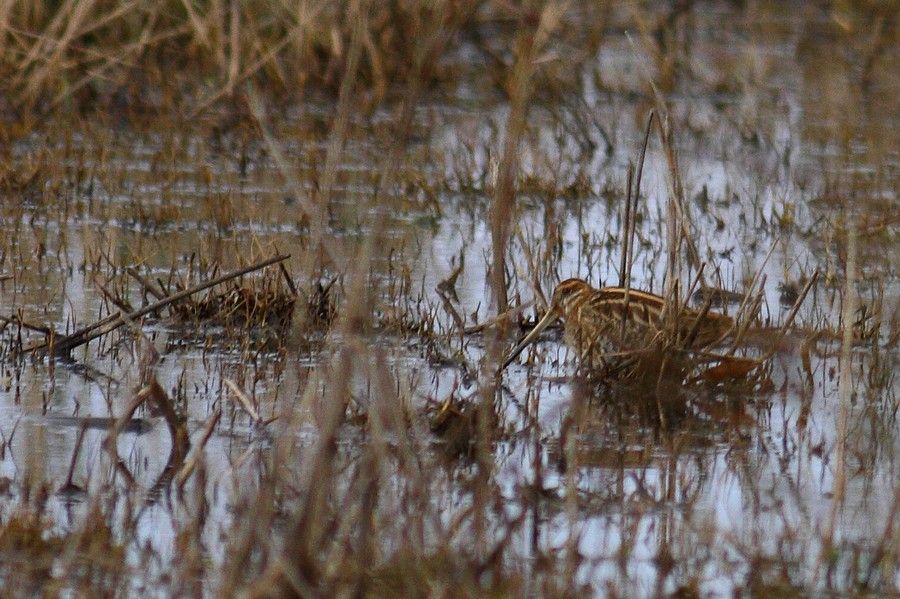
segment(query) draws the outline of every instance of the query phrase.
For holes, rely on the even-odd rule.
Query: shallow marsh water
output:
[[[767,276],[761,324],[779,325],[792,305],[783,294],[818,270],[822,274],[764,381],[756,386],[680,388],[660,406],[611,388],[584,396],[572,376],[574,356],[551,334],[508,368],[498,406],[506,435],[493,447],[494,474],[508,522],[493,522],[497,537],[518,517],[530,522],[512,538],[525,573],[543,553],[573,552],[574,576],[596,594],[613,591],[646,596],[674,592],[699,577],[699,593],[723,597],[746,585],[759,591],[785,578],[800,587],[852,589],[865,583],[886,593],[900,588],[900,569],[882,553],[896,550],[900,442],[896,342],[898,298],[897,106],[894,50],[864,86],[851,49],[838,65],[823,59],[831,21],[778,13],[747,23],[741,33],[717,25],[730,12],[698,13],[691,29],[693,80],[679,80],[668,94],[695,241],[718,286],[742,292],[758,271]],[[5,259],[0,265],[0,312],[63,330],[98,320],[109,308],[95,283],[108,269],[96,266],[101,251],[120,267],[139,263],[160,278],[187,269],[192,255],[222,262],[223,270],[276,249],[293,254],[287,271],[302,273],[310,233],[297,197],[314,189],[326,146],[317,130],[327,124],[328,104],[310,104],[269,125],[298,182],[287,182],[264,142],[248,131],[196,128],[128,129],[101,125],[49,129],[18,143],[12,153],[26,166],[31,155],[58,162],[39,186],[9,193],[1,204]],[[355,370],[351,404],[363,414],[374,399],[372,370],[385,363],[399,395],[421,416],[410,431],[434,450],[421,461],[433,469],[427,500],[446,525],[474,502],[461,480],[473,468],[465,459],[447,464],[424,416],[427,407],[450,396],[474,402],[483,381],[476,368],[486,349],[481,335],[459,335],[436,290],[463,259],[453,304],[468,326],[492,317],[488,273],[490,176],[507,110],[475,89],[420,106],[399,176],[404,188],[371,201],[386,147],[379,114],[355,121],[330,195],[328,241],[350,254],[369,235],[377,235],[369,281],[382,292],[368,341],[372,365]],[[648,59],[620,31],[612,31],[595,64],[604,88],[592,85],[570,106],[532,108],[529,139],[523,148],[517,219],[509,261],[515,301],[533,300],[532,279],[548,294],[556,280],[576,275],[598,285],[616,283],[625,168],[638,152],[650,99],[639,91]],[[335,358],[340,338],[312,344],[297,324],[282,347],[270,352],[218,340],[214,327],[191,336],[164,323],[147,323],[142,330],[161,354],[156,376],[184,410],[193,439],[218,405],[225,412],[204,452],[208,509],[202,536],[209,563],[224,563],[237,508],[269,467],[276,442],[287,437],[294,456],[301,455],[317,441],[326,389],[307,385],[318,369]],[[0,457],[0,474],[10,480],[10,507],[28,485],[46,481],[56,491],[65,481],[84,417],[117,416],[131,400],[139,375],[139,355],[119,333],[73,353],[86,370],[62,362],[9,360],[0,369],[0,430],[11,441]],[[138,485],[126,493],[102,447],[106,430],[87,428],[72,480],[86,493],[55,493],[47,504],[58,531],[74,525],[97,497],[112,497],[114,521],[124,518],[129,492],[149,496],[128,547],[135,591],[152,584],[178,556],[177,536],[195,512],[170,492],[151,489],[169,456],[170,440],[163,421],[145,413],[150,429],[121,433],[117,445]],[[839,506],[827,581],[818,575],[822,534],[832,512],[839,410],[839,337],[825,334],[805,360],[802,345],[815,331],[839,332],[849,221],[859,237],[859,301],[880,319],[876,332],[853,347],[846,500]],[[654,137],[647,155],[633,284],[660,293],[665,272],[666,161]],[[350,476],[365,427],[343,426],[335,458],[337,477]],[[223,379],[236,380],[273,424],[260,432],[224,389]],[[392,325],[400,318],[431,323],[428,337]],[[565,420],[578,415],[572,446],[565,446]],[[148,546],[158,557],[148,572],[137,569]],[[380,509],[402,503],[400,480]],[[540,487],[543,499],[524,503],[522,489]],[[321,273],[324,283],[350,265],[350,259]],[[220,583],[214,566],[203,573],[208,590]],[[659,408],[670,418],[664,428],[651,415]],[[2,343],[11,344],[19,332],[7,326]],[[392,292],[406,280],[406,295]]]

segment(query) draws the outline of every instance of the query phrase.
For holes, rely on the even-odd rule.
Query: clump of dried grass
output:
[[[188,323],[199,323],[243,330],[272,328],[283,331],[290,327],[296,301],[296,296],[280,285],[280,275],[276,276],[266,276],[239,284],[232,284],[229,288],[208,293],[198,300],[181,302],[173,306],[172,315],[177,322]]]

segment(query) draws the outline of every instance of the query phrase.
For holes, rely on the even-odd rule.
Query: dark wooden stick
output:
[[[64,337],[56,339],[53,345],[52,351],[55,355],[68,354],[71,350],[87,343],[122,326],[128,322],[135,320],[194,294],[237,277],[288,259],[291,255],[279,255],[241,269],[225,274],[193,287],[171,295],[159,301],[127,314],[120,314],[113,315]],[[41,344],[23,349],[22,353],[37,351],[48,347],[48,341]]]
[[[283,262],[279,262],[279,268],[293,296],[298,296],[298,291],[292,279]]]
[[[630,287],[631,274],[634,251],[634,238],[636,230],[637,214],[637,208],[638,204],[645,158],[655,113],[652,109],[649,114],[642,147],[635,175],[634,186],[634,191],[632,200],[631,217],[629,224],[629,230],[625,232],[628,236],[626,272],[626,287]]]
[[[629,162],[627,173],[626,195],[625,202],[625,211],[623,221],[622,243],[619,286],[625,288],[629,286],[627,267],[627,260],[629,251],[631,213],[632,202],[631,202],[633,179],[633,165]]]
[[[154,282],[141,275],[136,268],[130,266],[125,269],[128,274],[139,282],[146,292],[150,294],[158,300],[161,300],[165,298],[165,293],[159,289],[156,288]]]
[[[19,325],[25,328],[39,332],[48,335],[53,331],[50,328],[23,320],[17,316],[7,317],[0,315],[0,323]]]
[[[60,489],[61,492],[69,492],[82,490],[73,483],[74,470],[77,464],[78,457],[81,450],[86,432],[88,427],[86,423],[82,423],[73,453],[71,457],[70,464],[65,484]]]

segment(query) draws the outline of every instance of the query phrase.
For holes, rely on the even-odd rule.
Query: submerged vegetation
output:
[[[898,274],[898,7],[888,1],[797,3],[442,0],[295,2],[69,0],[58,2],[0,2],[0,585],[5,595],[373,596],[723,596],[887,595],[900,593],[898,366],[900,278]],[[604,318],[552,293],[571,277],[608,291],[593,296]],[[654,324],[621,344],[629,316]]]

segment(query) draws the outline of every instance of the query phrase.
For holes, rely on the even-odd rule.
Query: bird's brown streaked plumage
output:
[[[513,361],[547,326],[559,318],[563,319],[565,341],[591,367],[607,353],[645,349],[665,330],[666,300],[659,296],[634,289],[611,287],[595,289],[581,279],[567,279],[556,286],[546,314],[530,333],[521,340],[504,361],[503,368]],[[677,316],[677,336],[682,349],[700,349],[715,343],[725,337],[734,324],[730,317],[712,312],[702,313],[684,308]]]

